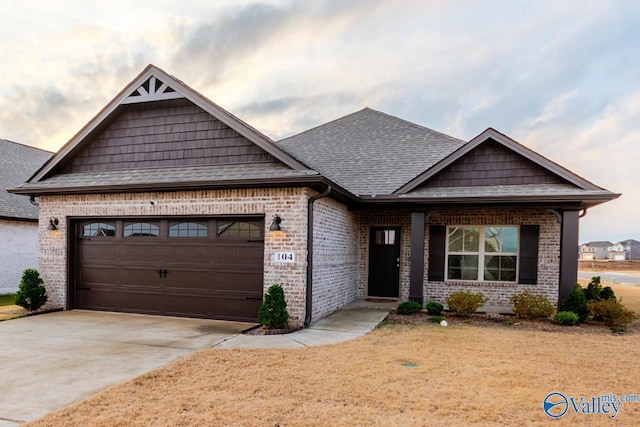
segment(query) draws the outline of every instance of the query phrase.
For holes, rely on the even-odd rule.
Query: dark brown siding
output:
[[[112,170],[135,168],[185,166],[266,162],[276,161],[272,156],[238,133],[197,106],[183,99],[131,105],[95,138],[91,141],[65,166],[63,173]]]
[[[489,141],[479,146],[432,178],[422,187],[455,187],[503,185],[544,184],[563,183],[563,180],[536,164],[492,141]]]

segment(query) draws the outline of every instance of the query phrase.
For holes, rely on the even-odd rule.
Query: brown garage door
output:
[[[75,220],[76,233],[73,304],[75,308],[84,309],[175,316],[255,321],[262,300],[263,284],[264,222],[263,218],[230,218],[114,219]]]

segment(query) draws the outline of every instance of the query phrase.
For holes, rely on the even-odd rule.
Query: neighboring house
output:
[[[277,143],[155,66],[148,66],[27,182],[12,192],[40,198],[41,271],[48,290],[50,307],[74,308],[254,321],[265,290],[274,283],[283,285],[292,321],[306,325],[356,299],[369,297],[442,302],[453,292],[467,289],[487,295],[489,305],[510,305],[509,297],[525,290],[548,297],[554,304],[570,292],[577,279],[578,221],[582,211],[620,196],[593,184],[491,128],[467,142],[368,108],[298,134]]]
[[[582,244],[579,249],[579,258],[582,260],[594,260],[595,258],[596,252],[596,248],[595,247],[591,247],[586,244]]]
[[[620,243],[618,243],[607,247],[607,259],[615,261],[624,261],[626,256],[625,254],[625,250],[624,246]]]
[[[622,246],[625,253],[625,259],[629,260],[640,261],[640,242],[636,240],[632,239],[628,239],[618,243]]]
[[[614,245],[608,241],[594,241],[581,245],[580,250],[580,259],[589,260],[605,260],[609,258],[608,248]]]
[[[22,183],[30,177],[53,153],[6,140],[0,138],[0,294],[12,293],[17,290],[23,271],[28,268],[38,268],[38,208],[30,203],[29,198],[8,193],[6,190]]]

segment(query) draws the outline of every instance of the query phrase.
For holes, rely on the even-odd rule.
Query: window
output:
[[[245,221],[228,221],[224,222],[218,222],[217,235],[220,238],[239,239],[237,238],[247,239],[251,239],[253,238],[258,239],[262,237],[262,230],[259,222]]]
[[[151,223],[141,222],[138,223],[133,223],[125,226],[123,235],[126,237],[159,237],[159,226]]]
[[[82,235],[85,237],[115,237],[115,227],[110,224],[97,222],[84,225],[83,228]]]
[[[518,227],[512,226],[452,226],[447,229],[447,280],[502,281],[515,282],[517,278],[518,238],[519,231]]]
[[[392,229],[388,230],[375,230],[375,245],[389,245],[393,246],[396,242],[396,231]]]
[[[169,237],[190,238],[206,238],[208,235],[208,230],[207,226],[199,223],[191,222],[183,222],[174,224],[169,227]]]

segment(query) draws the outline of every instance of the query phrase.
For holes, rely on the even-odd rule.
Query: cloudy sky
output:
[[[0,138],[56,151],[66,142],[150,62],[162,68],[276,140],[368,106],[466,140],[491,126],[595,183],[624,196],[590,211],[581,223],[580,241],[640,238],[640,1],[625,1],[524,1],[400,0],[270,1],[265,2],[180,0],[129,1],[27,0],[3,3],[0,16]]]

